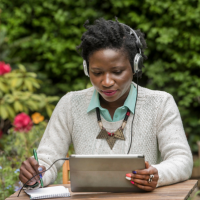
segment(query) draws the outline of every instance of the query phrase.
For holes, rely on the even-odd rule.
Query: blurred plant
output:
[[[43,117],[40,113],[36,112],[35,113],[31,115],[31,117],[34,123],[37,124],[43,121],[44,119],[44,115]]]
[[[0,62],[0,75],[2,75],[10,72],[11,70],[11,68],[9,64],[5,64],[4,62]]]
[[[18,183],[19,169],[21,165],[22,161],[23,161],[28,157],[32,156],[32,150],[33,148],[37,148],[41,139],[43,133],[47,125],[47,121],[43,121],[37,125],[34,125],[30,131],[25,133],[24,131],[27,131],[27,127],[23,124],[23,129],[19,128],[21,132],[17,131],[16,132],[16,127],[11,128],[8,135],[3,135],[3,136],[0,141],[1,146],[4,150],[5,151],[1,152],[0,159],[1,166],[0,173],[0,192],[1,196],[0,200],[6,199],[2,197],[6,197],[7,197],[12,194],[20,187]],[[29,123],[26,123],[28,127],[30,123],[29,119],[26,115],[25,117],[25,121],[27,120]],[[17,115],[22,117],[24,113]]]
[[[30,117],[26,114],[25,113],[21,113],[17,115],[14,120],[13,127],[14,125],[14,130],[20,132],[24,132],[26,133],[30,131],[32,127],[33,124]]]
[[[0,141],[0,144],[4,150],[4,151],[0,153],[0,196],[1,194],[0,200],[3,200],[10,195],[14,193],[14,191],[18,190],[19,188],[18,180],[19,170],[22,162],[29,157],[32,156],[32,150],[33,148],[37,149],[38,146],[42,136],[45,130],[47,125],[47,121],[42,121],[37,124],[38,125],[33,125],[32,129],[27,133],[23,132],[16,131],[14,127],[10,129],[8,135],[3,135],[3,136]],[[62,169],[58,172],[58,177],[54,184],[62,183]],[[70,145],[69,152],[70,156],[74,152],[73,145]]]
[[[3,135],[2,139],[1,139],[0,143],[2,146],[2,148],[6,154],[6,155],[10,157],[14,163],[17,161],[21,161],[21,162],[25,159],[31,156],[32,156],[32,149],[37,147],[39,144],[41,138],[45,130],[47,123],[48,122],[44,121],[38,124],[33,126],[31,130],[28,132],[24,132],[24,130],[20,131],[20,132],[15,130],[15,127],[11,128],[9,131],[8,135]]]
[[[47,96],[44,94],[38,94],[34,93],[40,86],[40,81],[36,78],[36,74],[31,72],[27,72],[23,65],[19,65],[19,69],[12,70],[10,73],[5,73],[0,76],[0,118],[1,119],[0,124],[0,130],[4,130],[6,120],[12,121],[14,117],[15,117],[17,113],[22,112],[28,113],[34,111],[45,109],[49,117],[50,117],[55,106],[51,103],[60,99],[56,96]]]
[[[194,161],[193,166],[194,167],[200,167],[200,159],[198,159]]]
[[[15,191],[19,186],[18,181],[19,171],[16,170],[11,167],[12,162],[11,162],[7,160],[5,154],[4,156],[4,152],[0,152],[0,164],[1,162],[0,171],[0,200],[3,200]]]
[[[26,64],[27,69],[37,72],[38,76],[45,82],[41,89],[44,94],[61,96],[69,91],[84,89],[90,80],[84,75],[82,65],[82,58],[76,53],[76,46],[80,44],[81,40],[81,36],[85,30],[83,24],[88,18],[92,24],[94,20],[100,17],[113,20],[116,15],[119,21],[128,25],[135,29],[139,29],[144,32],[148,46],[146,53],[148,60],[144,63],[145,67],[144,74],[139,84],[150,89],[161,90],[168,92],[173,95],[179,107],[185,129],[191,147],[193,151],[197,151],[196,142],[198,138],[200,127],[200,120],[199,113],[200,105],[198,99],[200,96],[200,52],[199,48],[200,44],[199,24],[200,20],[200,5],[199,1],[193,0],[178,0],[174,1],[170,0],[163,1],[151,0],[137,1],[139,0],[94,0],[90,1],[82,0],[62,0],[56,1],[30,0],[29,2],[22,0],[15,1],[3,0],[0,4],[2,10],[1,17],[1,30],[7,32],[4,42],[9,46],[9,54],[2,59],[9,63],[15,63],[12,58],[18,59],[18,62]]]

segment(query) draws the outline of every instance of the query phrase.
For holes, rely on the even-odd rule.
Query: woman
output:
[[[93,87],[82,91],[71,92],[66,95],[60,100],[53,113],[42,139],[38,149],[39,166],[34,158],[29,158],[21,164],[19,179],[24,183],[38,172],[38,168],[44,170],[50,166],[55,160],[66,156],[70,144],[73,143],[76,154],[144,154],[146,161],[146,169],[142,170],[137,170],[132,173],[125,175],[131,178],[131,183],[140,188],[147,191],[151,191],[160,186],[174,183],[188,179],[191,175],[193,162],[191,152],[185,136],[182,123],[178,109],[172,96],[165,92],[151,90],[138,86],[138,91],[137,86],[132,80],[133,76],[141,76],[142,58],[146,58],[143,51],[146,47],[146,43],[144,39],[143,35],[140,31],[132,32],[130,28],[116,21],[107,21],[103,19],[99,19],[92,25],[88,25],[87,21],[84,26],[87,30],[81,38],[82,42],[78,47],[84,60],[85,73],[89,76]],[[62,166],[63,162],[59,161],[50,170],[46,172],[43,178],[44,186],[52,183],[56,178],[57,172]],[[134,64],[134,59],[139,55],[139,69]],[[29,184],[34,186],[27,187],[37,187],[38,177]],[[150,174],[154,175],[152,182],[148,182]],[[128,122],[123,124],[123,119]],[[116,138],[117,133],[121,137]]]

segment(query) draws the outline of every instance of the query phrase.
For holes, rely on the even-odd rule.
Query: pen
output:
[[[34,148],[33,150],[33,154],[35,159],[38,163],[39,164],[36,150]],[[39,174],[40,178],[40,181],[42,188],[43,186],[42,174]]]

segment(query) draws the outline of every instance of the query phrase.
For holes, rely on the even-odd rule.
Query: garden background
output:
[[[92,86],[89,80],[83,73],[82,60],[76,50],[76,46],[80,44],[81,35],[85,31],[83,24],[88,18],[91,23],[99,17],[114,20],[116,15],[119,21],[144,32],[148,47],[146,51],[148,59],[145,63],[144,75],[139,81],[139,85],[152,89],[166,91],[173,95],[180,111],[186,135],[193,153],[197,154],[197,147],[196,142],[200,140],[200,36],[199,32],[200,26],[200,0],[167,0],[163,1],[151,0],[75,0],[50,0],[46,1],[38,0],[19,0],[15,1],[5,0],[0,0],[0,67],[4,71],[0,71],[0,148],[1,152],[0,163],[0,192],[2,199],[12,193],[19,188],[18,184],[19,167],[22,160],[32,154],[31,149],[37,146],[54,107],[60,97],[70,91],[79,90]],[[28,130],[17,128],[18,121],[22,126],[29,125]],[[23,113],[27,114],[24,119]],[[27,119],[27,123],[22,120]]]

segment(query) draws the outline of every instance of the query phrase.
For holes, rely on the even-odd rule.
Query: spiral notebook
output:
[[[55,186],[53,187],[41,188],[34,190],[25,190],[25,191],[30,197],[30,199],[38,199],[53,198],[64,197],[68,197],[70,196],[70,192],[69,192],[68,188],[66,188],[63,186]]]

